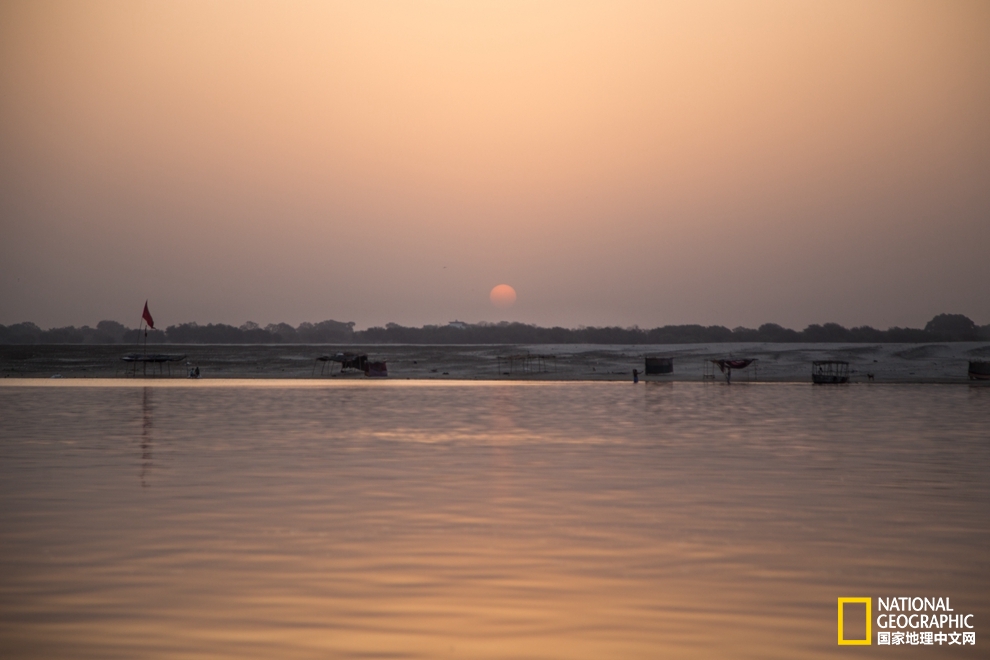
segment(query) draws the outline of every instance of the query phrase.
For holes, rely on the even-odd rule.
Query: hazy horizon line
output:
[[[394,322],[357,329],[355,322],[329,319],[317,322],[302,322],[295,326],[285,322],[271,323],[264,326],[250,320],[238,326],[222,323],[199,323],[193,321],[154,328],[141,322],[136,329],[117,321],[105,319],[92,326],[66,326],[44,329],[29,320],[7,326],[0,324],[0,344],[42,343],[119,343],[147,333],[157,342],[180,343],[290,343],[348,339],[380,341],[394,339],[435,341],[440,338],[517,340],[538,339],[573,341],[580,338],[615,341],[641,340],[651,335],[656,339],[683,341],[690,336],[699,341],[878,341],[882,342],[939,340],[956,341],[980,341],[990,339],[990,324],[980,325],[965,315],[943,313],[935,316],[921,328],[893,326],[883,330],[866,325],[847,327],[835,322],[813,323],[798,331],[769,321],[756,327],[692,324],[670,324],[652,327],[628,326],[543,326],[515,321],[482,322],[451,321],[444,324],[425,324],[421,326],[405,326]]]
[[[731,326],[719,323],[710,324],[700,323],[670,323],[652,326],[608,324],[604,325],[583,324],[574,326],[555,325],[544,325],[519,321],[464,321],[457,319],[439,323],[425,323],[419,326],[390,321],[383,324],[374,324],[360,329],[355,321],[340,321],[336,319],[324,319],[320,321],[302,321],[295,325],[284,321],[261,324],[248,320],[239,325],[220,322],[186,321],[150,328],[161,332],[170,327],[196,326],[201,327],[228,327],[242,330],[259,329],[264,330],[286,326],[295,329],[305,326],[314,326],[324,323],[331,323],[349,325],[354,332],[362,332],[379,328],[398,327],[409,329],[420,329],[454,327],[459,324],[470,327],[495,327],[516,325],[544,329],[562,329],[572,331],[588,329],[604,329],[639,330],[648,331],[653,329],[683,327],[724,328],[732,331],[743,330],[757,330],[769,326],[797,332],[813,327],[836,326],[852,330],[860,328],[882,331],[900,329],[924,329],[907,326],[890,326],[884,329],[867,324],[847,325],[832,321],[808,324],[802,329],[791,328],[771,321],[765,322],[755,327],[741,325]],[[26,325],[31,325],[43,331],[67,329],[97,328],[100,324],[109,323],[119,324],[129,331],[143,327],[140,323],[135,328],[114,319],[101,319],[94,327],[87,324],[42,327],[33,321],[28,320],[7,324],[0,323],[0,328],[8,328]],[[953,313],[942,313],[934,316],[932,320],[942,317],[962,317],[973,323],[976,328],[988,328],[990,324],[980,324],[973,321],[965,314]]]

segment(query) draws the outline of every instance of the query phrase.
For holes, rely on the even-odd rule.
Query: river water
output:
[[[990,389],[955,385],[853,385],[549,382],[538,383],[233,381],[141,383],[73,380],[0,386],[0,656],[16,658],[816,658],[895,652],[898,657],[944,657],[950,650],[923,646],[883,649],[837,647],[837,597],[948,596],[956,612],[974,613],[977,646],[952,646],[951,657],[981,657],[990,623]]]

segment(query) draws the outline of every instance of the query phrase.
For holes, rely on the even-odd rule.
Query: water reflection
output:
[[[150,387],[142,390],[140,408],[133,388],[0,389],[0,647],[15,657],[430,658],[458,656],[476,658],[823,658],[835,656],[836,597],[861,595],[944,595],[985,622],[990,614],[990,486],[989,397],[962,387],[919,386],[820,388],[781,385],[709,386],[678,383],[550,383],[538,386],[404,386],[278,387]],[[140,488],[134,480],[135,438],[141,449]],[[977,657],[974,649],[953,649],[954,658]]]
[[[153,457],[152,450],[152,415],[153,411],[152,400],[152,388],[146,386],[142,391],[142,423],[140,444],[141,450],[141,467],[139,475],[142,488],[147,486],[147,477],[151,470]]]

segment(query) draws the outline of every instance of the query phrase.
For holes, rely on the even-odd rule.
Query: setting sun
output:
[[[494,287],[490,293],[490,299],[493,305],[500,308],[506,308],[510,307],[515,303],[517,296],[515,289],[507,284],[501,284]]]

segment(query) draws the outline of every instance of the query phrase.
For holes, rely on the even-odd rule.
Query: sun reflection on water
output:
[[[825,389],[794,385],[736,387],[684,384],[589,383],[298,386],[269,382],[241,387],[0,387],[0,567],[0,642],[12,657],[454,657],[489,658],[714,657],[819,658],[834,654],[836,596],[907,591],[948,595],[979,617],[988,614],[988,487],[990,396],[961,387],[911,386]]]

